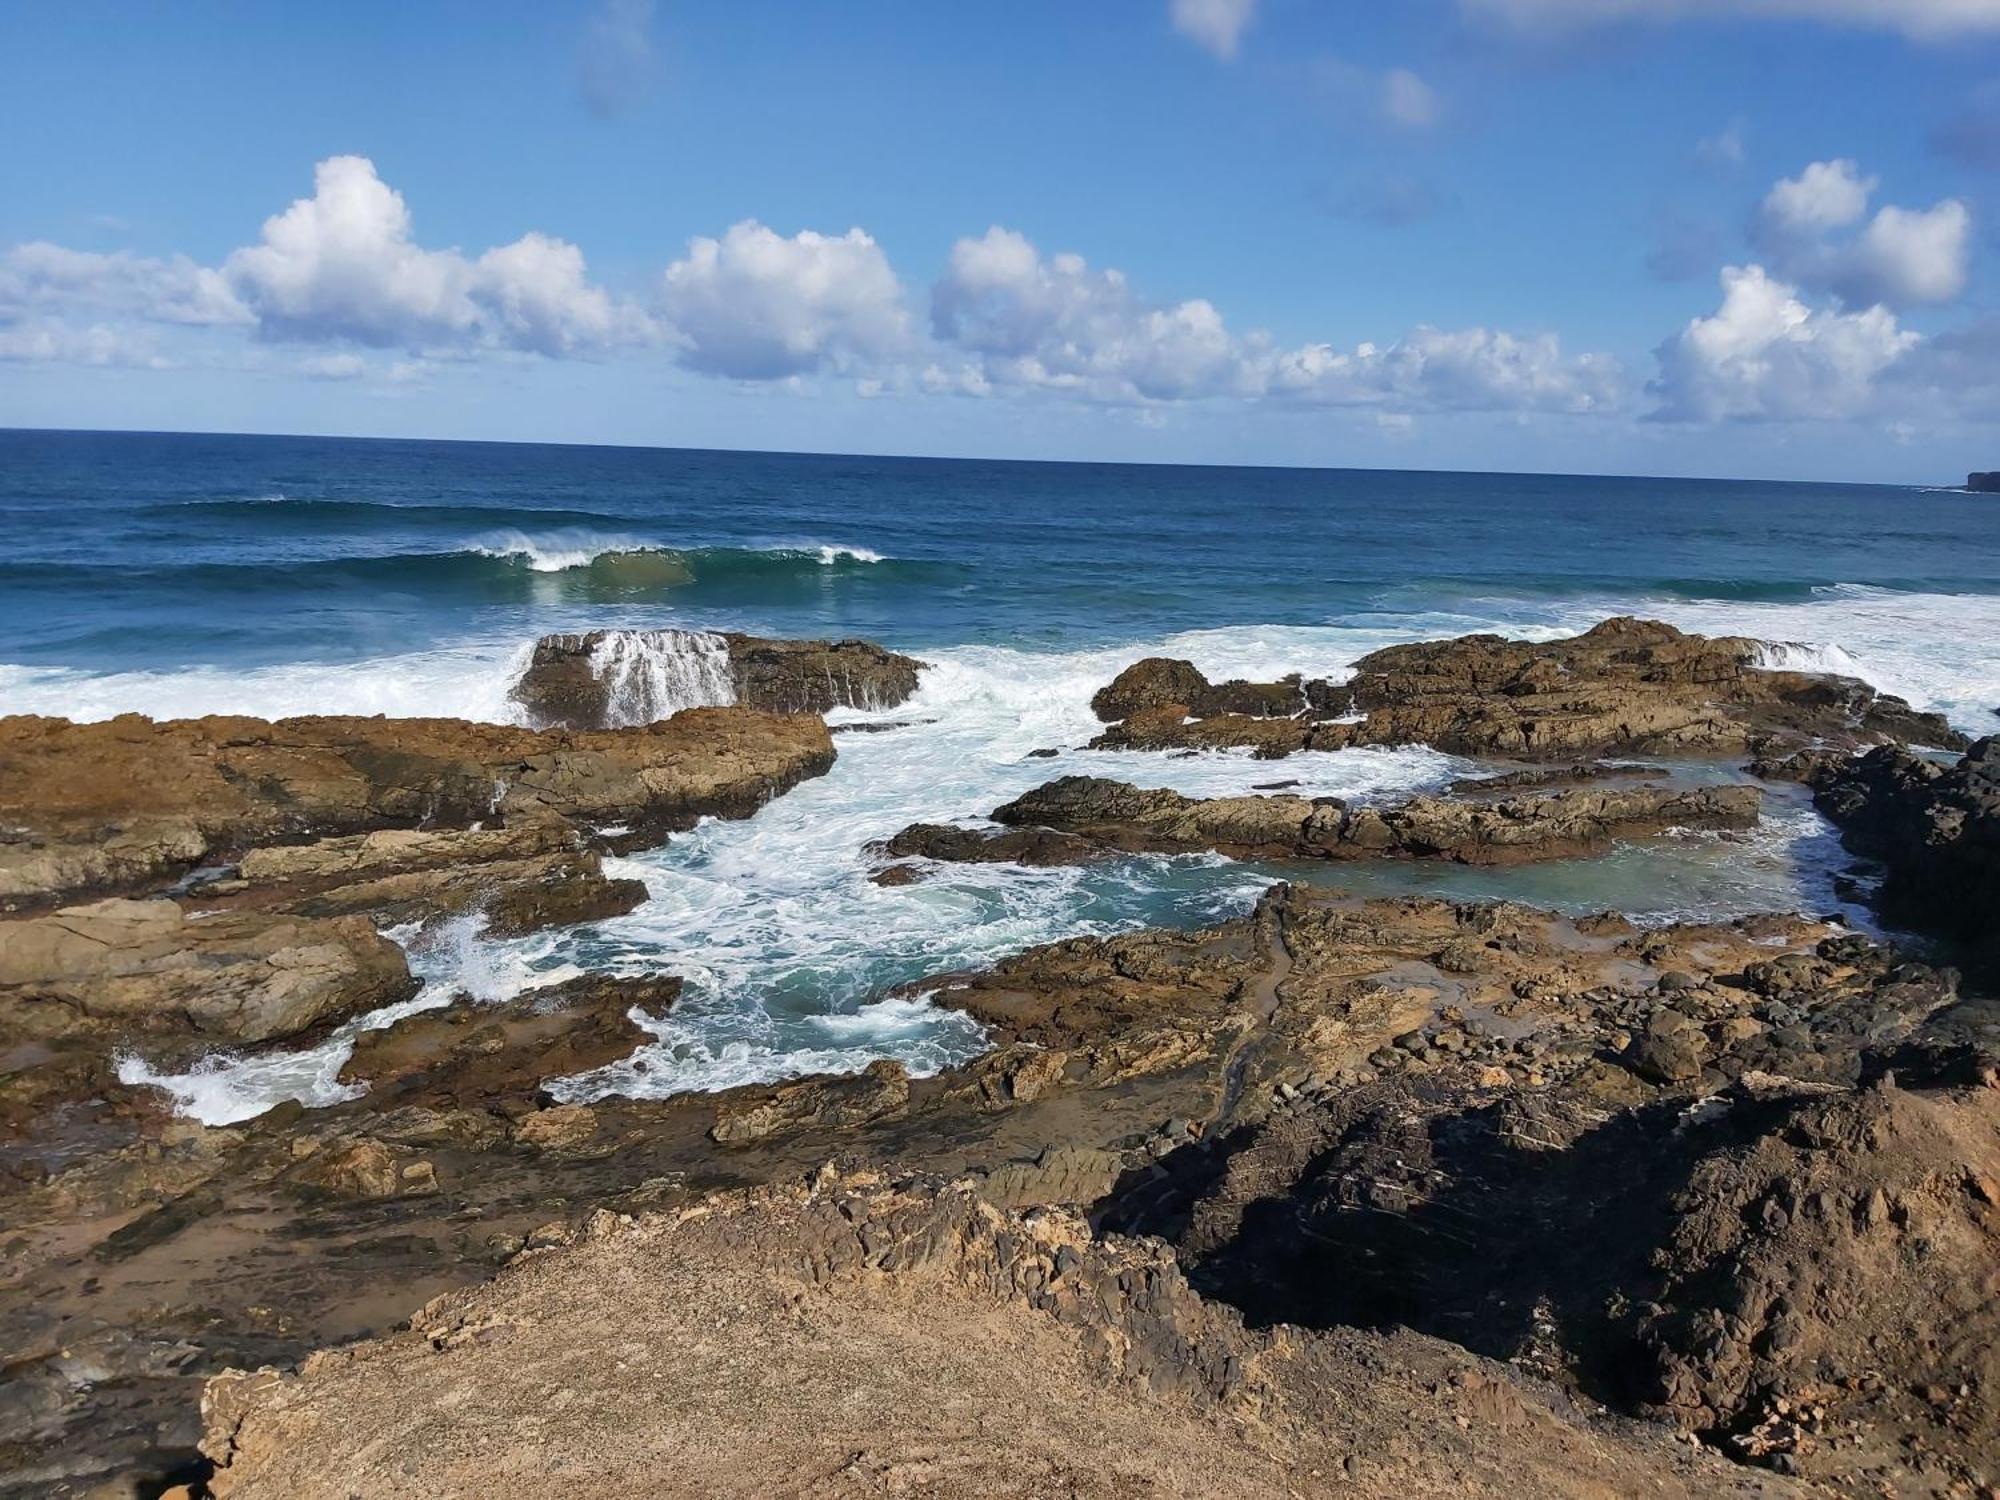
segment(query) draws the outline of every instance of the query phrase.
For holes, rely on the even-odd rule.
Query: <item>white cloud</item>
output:
[[[1857,164],[1848,158],[1810,163],[1796,178],[1782,179],[1770,189],[1759,210],[1765,232],[1777,234],[1814,234],[1854,223],[1864,215],[1869,198],[1879,184],[1879,178],[1861,176]]]
[[[1715,134],[1701,138],[1696,144],[1695,159],[1698,164],[1713,171],[1728,171],[1743,166],[1747,156],[1745,126],[1739,119]]]
[[[171,368],[171,362],[157,352],[149,341],[124,328],[103,324],[77,327],[58,319],[30,318],[16,321],[0,318],[0,361],[27,363],[60,363],[100,367]]]
[[[1237,55],[1242,34],[1253,21],[1258,0],[1170,0],[1169,15],[1174,29],[1221,60],[1231,60]]]
[[[1202,299],[1155,305],[1141,300],[1118,270],[1096,270],[1072,253],[1045,257],[1019,233],[999,227],[955,244],[947,273],[932,290],[932,333],[969,356],[981,389],[1047,389],[1107,403],[1163,402],[1229,395],[1296,404],[1421,409],[1593,411],[1617,402],[1617,366],[1603,356],[1565,357],[1553,335],[1526,338],[1479,328],[1449,332],[1422,326],[1394,344],[1343,351],[1324,343],[1279,350],[1265,334],[1232,334],[1214,305]],[[930,389],[972,389],[964,373],[925,372]]]
[[[230,285],[256,316],[262,337],[308,341],[348,340],[377,347],[510,348],[555,355],[601,348],[644,333],[644,317],[587,283],[582,255],[573,245],[534,233],[471,260],[456,250],[428,250],[414,242],[409,211],[402,195],[383,182],[368,158],[338,155],[317,164],[314,193],[264,222],[260,244],[233,251],[222,268]]]
[[[1618,362],[1602,354],[1565,355],[1555,334],[1525,336],[1479,327],[1448,331],[1422,325],[1387,347],[1365,342],[1348,352],[1321,343],[1269,355],[1259,365],[1265,387],[1272,395],[1328,405],[1379,406],[1392,411],[1438,410],[1533,411],[1581,414],[1603,411],[1620,404],[1622,380]]]
[[[1886,302],[1893,306],[1949,302],[1962,294],[1967,284],[1972,239],[1970,210],[1958,199],[1945,199],[1929,210],[1911,210],[1887,205],[1879,211],[1854,245],[1848,249],[1832,286],[1850,303]]]
[[[586,25],[576,56],[576,84],[583,102],[592,113],[607,119],[628,112],[639,104],[651,90],[657,74],[652,38],[654,0],[605,0]]]
[[[1389,70],[1383,77],[1382,109],[1385,116],[1391,123],[1412,128],[1423,128],[1435,124],[1439,115],[1439,102],[1435,91],[1413,71],[1401,66]]]
[[[157,259],[128,254],[83,252],[40,241],[20,244],[0,255],[0,316],[53,307],[199,326],[247,323],[251,316],[219,273],[181,256]]]
[[[1529,30],[1567,29],[1626,21],[1661,21],[1714,18],[1790,19],[1895,31],[1923,40],[2000,31],[2000,0],[1460,0],[1465,12]]]
[[[1879,179],[1864,176],[1850,159],[1810,163],[1798,177],[1776,183],[1761,204],[1754,230],[1759,248],[1783,276],[1808,287],[1832,292],[1852,307],[1882,303],[1898,308],[1952,301],[1966,289],[1972,249],[1972,223],[1969,209],[1958,199],[1944,199],[1926,211],[1886,205],[1857,234],[1841,237],[1835,233],[1862,221]]]
[[[663,304],[679,338],[682,362],[695,370],[743,379],[766,380],[853,367],[898,356],[908,343],[909,321],[900,284],[882,249],[858,227],[839,237],[804,231],[788,238],[752,220],[732,226],[720,239],[701,237],[691,240],[687,256],[668,267],[663,279]]]
[[[1660,403],[1655,415],[1666,420],[1840,420],[1863,415],[1875,403],[1880,379],[1921,344],[1918,334],[1900,328],[1893,313],[1878,304],[1857,312],[1808,307],[1797,288],[1771,276],[1761,265],[1725,268],[1721,274],[1724,301],[1714,314],[1696,318],[1656,351],[1661,371],[1652,388]]]
[[[353,353],[336,353],[306,357],[299,362],[299,371],[313,379],[335,381],[356,379],[366,374],[368,368],[365,360]]]

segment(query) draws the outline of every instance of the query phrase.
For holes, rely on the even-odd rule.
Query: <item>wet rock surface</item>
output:
[[[1303,860],[1408,857],[1491,865],[1601,854],[1615,839],[1643,837],[1675,829],[1742,829],[1756,826],[1762,795],[1752,786],[1673,787],[1593,784],[1546,792],[1480,795],[1470,789],[1452,797],[1421,796],[1388,806],[1350,805],[1337,799],[1274,795],[1199,799],[1100,778],[1073,776],[1050,782],[993,811],[999,831],[918,823],[876,847],[884,857],[1052,865],[1081,863],[1123,852],[1178,853],[1208,851],[1245,859]]]
[[[915,692],[923,663],[863,640],[787,640],[728,633],[700,634],[678,631],[599,631],[543,636],[511,695],[538,725],[591,729],[641,722],[668,708],[666,700],[686,691],[725,693],[738,705],[767,712],[823,714],[838,707],[878,710],[899,706]]]
[[[1877,902],[1891,920],[1952,939],[1964,947],[1987,981],[2000,978],[2000,736],[1976,741],[1954,765],[1919,756],[1901,747],[1885,747],[1854,758],[1808,755],[1785,769],[1814,788],[1816,806],[1840,828],[1845,845],[1882,866]]]
[[[1092,743],[1101,748],[1158,749],[1244,747],[1268,756],[1362,745],[1425,744],[1447,753],[1535,760],[1584,756],[1734,753],[1757,745],[1825,740],[1853,746],[1904,742],[1955,748],[1965,742],[1946,722],[1850,678],[1759,668],[1766,648],[1749,638],[1705,638],[1659,623],[1619,617],[1570,639],[1535,644],[1486,635],[1392,647],[1362,658],[1347,683],[1291,680],[1278,684],[1209,684],[1189,663],[1155,658],[1128,668],[1092,702],[1100,718],[1116,722]]]
[[[773,796],[832,766],[832,741],[818,719],[734,709],[696,709],[641,728],[590,732],[538,731],[450,720],[345,718],[150,720],[135,715],[87,725],[31,716],[0,719],[0,901],[52,904],[67,893],[155,888],[198,866],[225,864],[257,847],[394,829],[467,829],[496,822],[621,826],[625,838],[655,841],[708,815],[745,817]]]

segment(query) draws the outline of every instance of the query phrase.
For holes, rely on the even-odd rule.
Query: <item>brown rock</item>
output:
[[[0,924],[0,1030],[15,1036],[48,1037],[89,1034],[111,1037],[141,1036],[256,1044],[292,1037],[405,998],[417,989],[400,950],[360,918],[306,918],[247,912],[192,918],[171,901],[112,899]]]
[[[861,1074],[846,1077],[812,1078],[770,1089],[757,1088],[736,1091],[721,1102],[710,1137],[723,1145],[748,1142],[779,1134],[811,1129],[841,1129],[901,1114],[910,1102],[910,1081],[902,1064],[886,1059],[870,1063]]]
[[[498,818],[508,823],[562,820],[627,826],[630,839],[654,839],[708,815],[745,817],[772,797],[831,766],[834,751],[825,727],[815,719],[725,708],[692,710],[639,729],[572,733],[434,719],[306,718],[276,721],[221,717],[156,723],[134,714],[92,725],[28,716],[0,722],[0,896],[45,901],[66,891],[147,886],[203,860],[222,862],[258,845],[395,828],[464,828]]]
[[[881,853],[952,861],[1052,865],[1080,863],[1122,851],[1214,851],[1238,858],[1295,859],[1438,858],[1473,864],[1498,864],[1601,853],[1613,840],[1658,834],[1670,828],[1730,829],[1756,826],[1761,796],[1754,786],[1597,786],[1489,799],[1420,797],[1382,808],[1282,795],[1194,799],[1166,789],[1147,790],[1099,778],[1076,776],[1053,781],[993,811],[1001,831],[914,824],[879,847]]]
[[[1100,716],[1124,719],[1092,743],[1106,748],[1250,747],[1265,755],[1366,744],[1427,744],[1449,753],[1542,760],[1592,755],[1733,752],[1767,741],[1820,739],[1854,745],[1904,741],[1954,747],[1965,742],[1940,716],[1920,713],[1854,679],[1758,668],[1764,648],[1752,639],[1695,637],[1658,622],[1617,617],[1569,640],[1528,644],[1485,634],[1388,648],[1360,660],[1349,683],[1270,684],[1258,710],[1286,690],[1302,701],[1279,726],[1243,709],[1240,690],[1210,698],[1205,680],[1186,663],[1142,663],[1101,694]]]

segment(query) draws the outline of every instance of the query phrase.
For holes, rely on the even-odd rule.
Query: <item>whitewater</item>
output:
[[[744,821],[709,820],[664,847],[606,866],[646,882],[649,900],[624,918],[502,942],[462,919],[415,940],[410,958],[425,988],[409,1002],[356,1020],[311,1050],[240,1057],[216,1053],[185,1073],[157,1073],[137,1054],[120,1060],[122,1077],[167,1089],[186,1112],[212,1125],[249,1118],[285,1098],[320,1106],[349,1096],[336,1077],[357,1032],[464,995],[492,1001],[587,971],[679,974],[685,995],[670,1015],[639,1017],[652,1039],[625,1061],[550,1086],[572,1103],[615,1093],[650,1098],[857,1068],[888,1056],[923,1077],[976,1055],[985,1043],[972,1022],[917,998],[880,999],[888,988],[991,962],[1031,944],[1152,924],[1193,925],[1242,911],[1280,871],[1206,857],[1151,857],[1068,870],[958,865],[912,887],[879,888],[866,847],[914,821],[980,821],[991,808],[1059,774],[1096,774],[1206,797],[1242,793],[1281,779],[1302,795],[1386,800],[1437,789],[1478,766],[1422,747],[1302,755],[1277,764],[1226,751],[1182,758],[1080,750],[1099,727],[1087,700],[1123,666],[1145,654],[1187,656],[1212,677],[1344,676],[1358,657],[1388,644],[1485,629],[1540,640],[1574,632],[1612,613],[1645,613],[1709,633],[1742,633],[1772,642],[1763,665],[1856,674],[1978,732],[2000,685],[2000,599],[1907,595],[1850,586],[1799,605],[1611,598],[1553,606],[1494,601],[1485,613],[1426,613],[1320,626],[1233,627],[1056,654],[973,645],[931,650],[918,694],[888,713],[835,712],[838,764]],[[1749,844],[1696,836],[1545,869],[1343,868],[1337,881],[1352,888],[1511,896],[1581,911],[1613,906],[1656,921],[1782,908],[1836,911],[1837,846],[1803,799],[1779,793]],[[0,700],[7,708],[92,718],[129,710],[152,714],[348,712],[519,720],[508,695],[532,643],[491,641],[356,663],[93,676],[0,669]],[[632,723],[732,696],[711,635],[669,627],[649,644],[615,634],[600,649]]]

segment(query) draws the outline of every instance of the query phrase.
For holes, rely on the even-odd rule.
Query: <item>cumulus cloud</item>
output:
[[[932,289],[933,336],[969,357],[966,369],[926,372],[932,389],[1048,389],[1111,403],[1163,402],[1229,395],[1302,404],[1420,409],[1592,411],[1616,402],[1616,364],[1600,356],[1567,357],[1553,336],[1524,338],[1480,328],[1449,332],[1423,326],[1390,345],[1362,344],[1349,351],[1320,343],[1282,350],[1263,334],[1233,334],[1214,305],[1202,298],[1157,305],[1140,298],[1117,269],[1094,269],[1074,253],[1044,256],[1022,234],[998,226],[955,244],[947,273]]]
[[[1810,307],[1797,289],[1754,264],[1722,270],[1722,305],[1711,315],[1697,318],[1656,350],[1660,374],[1651,388],[1660,401],[1654,416],[1676,421],[1835,420],[1863,415],[1875,402],[1881,377],[1920,345],[1920,336],[1899,326],[1894,314],[1880,304],[1857,311]]]
[[[654,0],[606,0],[587,22],[577,53],[575,74],[578,93],[588,110],[601,118],[612,118],[629,112],[644,100],[656,80],[657,68],[652,39]]]
[[[1465,13],[1528,30],[1568,29],[1621,22],[1719,18],[1790,19],[1895,31],[1922,40],[2000,32],[2000,0],[1460,0]]]
[[[1832,292],[1853,307],[1882,303],[1898,308],[1952,301],[1966,289],[1972,248],[1972,220],[1964,202],[1946,198],[1925,211],[1886,204],[1854,234],[1838,234],[1862,222],[1879,180],[1864,176],[1850,159],[1810,163],[1798,177],[1777,182],[1760,205],[1752,236],[1782,276],[1809,287]]]
[[[373,346],[507,348],[557,355],[602,348],[642,333],[643,317],[588,282],[579,249],[536,232],[472,259],[455,250],[429,250],[414,242],[410,214],[402,195],[381,180],[369,158],[339,155],[317,164],[314,193],[264,222],[260,243],[232,252],[222,268],[228,284],[256,316],[259,336],[281,340],[346,340]]]
[[[878,243],[857,227],[838,237],[806,230],[787,238],[753,220],[733,225],[720,239],[699,236],[690,242],[687,256],[669,266],[663,280],[663,304],[680,344],[682,362],[695,370],[742,379],[773,379],[852,367],[897,356],[909,340],[909,321],[901,285]]]
[[[1878,178],[1862,176],[1855,162],[1847,158],[1809,164],[1796,178],[1779,180],[1768,192],[1759,210],[1766,233],[1787,235],[1814,234],[1854,223],[1864,215],[1869,198],[1879,184]]]
[[[1242,35],[1254,19],[1258,0],[1169,0],[1169,17],[1174,29],[1221,60],[1230,61],[1237,55]]]

